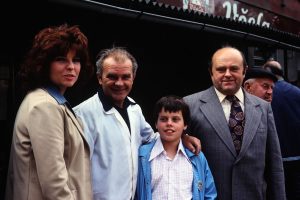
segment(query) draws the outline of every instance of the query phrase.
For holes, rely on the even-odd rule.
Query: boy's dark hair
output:
[[[166,111],[171,112],[176,112],[181,111],[184,120],[184,124],[187,125],[189,124],[190,118],[190,111],[188,105],[184,102],[182,98],[174,95],[168,95],[170,96],[165,96],[161,98],[156,102],[154,110],[154,117],[155,121],[157,121],[159,113],[161,112],[164,107],[165,112]]]

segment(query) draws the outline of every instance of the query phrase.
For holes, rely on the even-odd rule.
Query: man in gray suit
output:
[[[210,166],[215,180],[219,200],[265,200],[263,199],[281,200],[285,200],[284,176],[280,148],[276,131],[271,105],[265,101],[244,91],[241,87],[247,67],[245,59],[242,53],[238,49],[231,47],[223,47],[213,54],[209,70],[213,84],[209,89],[184,97],[191,110],[191,121],[188,132],[193,133],[201,140],[202,148]],[[235,106],[240,108],[234,120],[232,117],[232,111],[231,103],[227,98],[234,95],[236,101],[232,103]],[[242,122],[237,132],[235,129],[230,129],[228,124],[238,124],[239,117]]]

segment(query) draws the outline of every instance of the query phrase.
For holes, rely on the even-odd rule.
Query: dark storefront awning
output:
[[[204,13],[186,9],[170,5],[149,0],[71,0],[50,0],[59,3],[63,3],[71,5],[85,7],[85,8],[95,10],[100,13],[117,15],[131,18],[135,20],[148,21],[167,24],[192,29],[217,33],[224,35],[229,35],[250,41],[254,41],[268,44],[280,48],[285,48],[289,49],[300,50],[300,36],[295,34],[282,31],[272,28],[268,28],[252,24],[242,22],[238,22],[224,17],[216,16]]]

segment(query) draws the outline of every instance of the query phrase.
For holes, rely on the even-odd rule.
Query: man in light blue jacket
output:
[[[141,108],[133,99],[128,96],[132,88],[138,66],[136,60],[129,52],[122,48],[116,47],[104,50],[100,52],[96,63],[98,80],[101,87],[96,94],[74,108],[76,114],[83,124],[84,132],[90,147],[91,153],[92,169],[93,191],[93,200],[128,200],[133,198],[135,193],[138,168],[138,148],[144,142],[152,141],[156,136],[151,127],[144,118]],[[184,138],[191,141],[190,136]]]
[[[190,113],[188,105],[181,98],[174,96],[167,96],[162,98],[157,102],[154,113],[156,120],[156,127],[160,135],[160,137],[150,143],[142,145],[139,150],[139,166],[137,186],[136,200],[169,199],[176,199],[211,200],[216,199],[217,195],[213,177],[204,154],[202,152],[198,155],[196,155],[183,146],[181,140],[181,135],[186,128],[190,118]]]

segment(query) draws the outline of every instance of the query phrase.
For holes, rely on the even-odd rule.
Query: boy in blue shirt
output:
[[[188,106],[181,98],[174,96],[162,97],[155,105],[154,114],[156,121],[155,125],[161,137],[150,143],[142,145],[139,150],[139,165],[136,200],[141,200],[163,199],[182,200],[189,199],[198,200],[209,200],[216,199],[217,194],[213,178],[205,156],[201,151],[199,155],[196,155],[183,146],[181,139],[181,137],[189,122],[190,118],[190,111]]]

